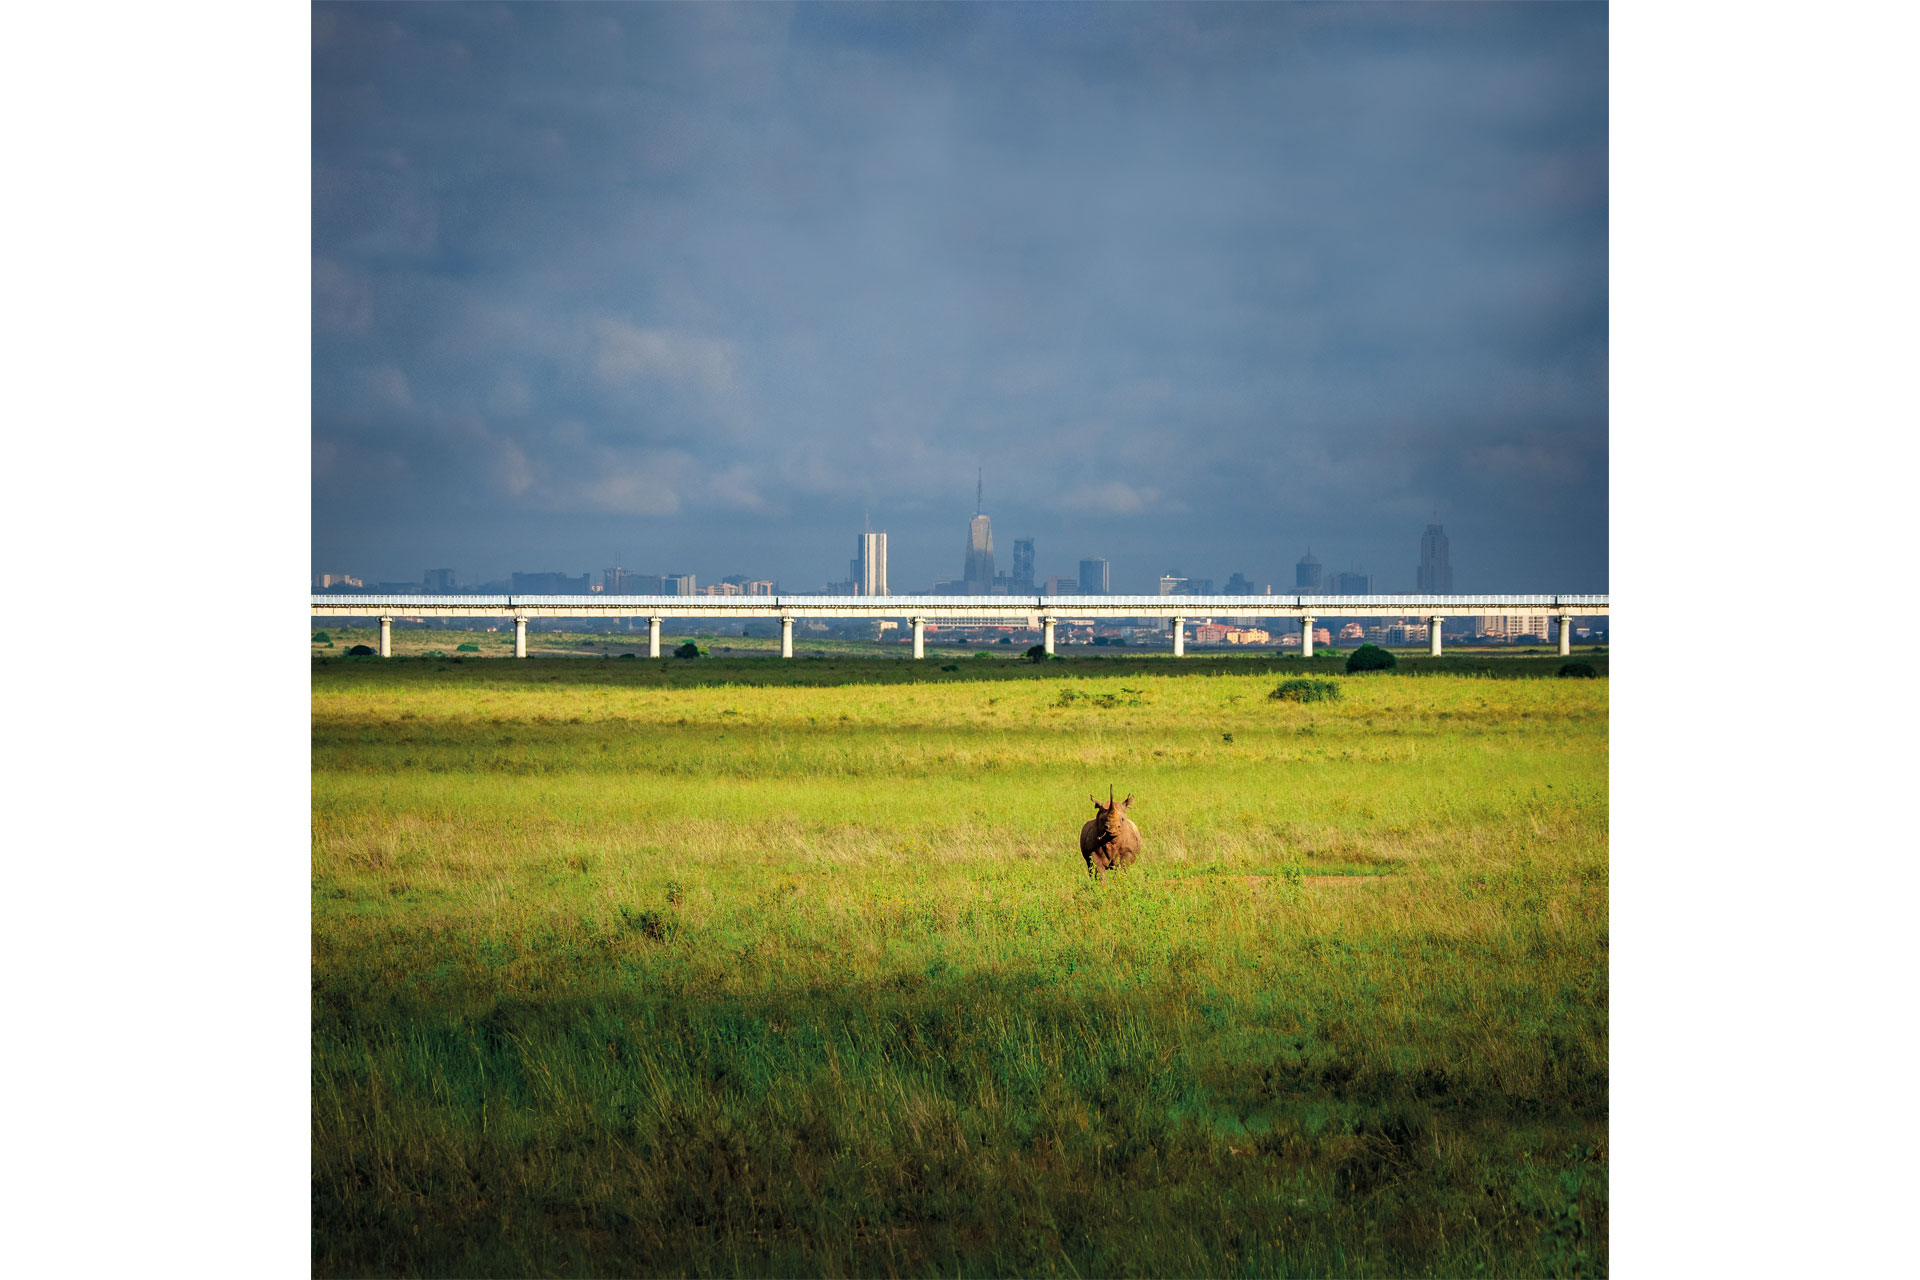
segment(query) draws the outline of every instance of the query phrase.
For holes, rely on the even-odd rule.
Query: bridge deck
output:
[[[926,596],[840,597],[791,595],[738,597],[609,595],[386,595],[321,593],[310,596],[312,617],[480,617],[841,618],[1021,620],[1036,628],[1044,618],[1081,619],[1244,617],[1465,617],[1528,613],[1588,617],[1609,615],[1607,595],[1091,596]]]

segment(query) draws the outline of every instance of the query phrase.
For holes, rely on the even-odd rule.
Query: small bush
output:
[[[331,638],[328,632],[322,631],[318,631],[312,635],[312,642],[319,644],[331,644]]]
[[[959,668],[958,664],[943,664],[940,669],[943,671],[954,672],[958,672]]]
[[[975,660],[987,659],[993,657],[989,651],[977,651],[972,656]]]
[[[630,652],[618,654],[618,659],[625,660],[632,660],[637,659],[637,654]]]
[[[371,656],[376,652],[373,648],[364,644],[356,644],[348,649],[346,652],[348,656]]]
[[[701,656],[701,650],[696,643],[690,641],[675,648],[674,657],[682,659],[695,659]]]
[[[653,908],[635,913],[623,905],[619,909],[624,922],[630,931],[638,933],[652,941],[666,941],[678,932],[678,925]]]
[[[1345,668],[1348,673],[1391,670],[1397,666],[1397,660],[1391,652],[1373,644],[1363,644],[1348,657]]]
[[[1024,656],[1029,662],[1040,663],[1045,662],[1049,657],[1043,644],[1036,644],[1026,650]]]
[[[1597,678],[1598,673],[1593,664],[1583,661],[1571,661],[1562,665],[1555,674],[1562,678]]]
[[[1336,700],[1340,695],[1339,684],[1333,681],[1295,678],[1284,681],[1269,694],[1269,699],[1294,701],[1303,703]]]
[[[467,642],[456,645],[456,652],[480,652],[480,646],[475,643]]]

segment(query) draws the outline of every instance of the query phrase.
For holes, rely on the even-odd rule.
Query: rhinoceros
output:
[[[1083,826],[1080,836],[1080,847],[1090,875],[1098,880],[1106,870],[1123,869],[1131,865],[1139,854],[1141,842],[1139,828],[1124,814],[1134,799],[1131,795],[1115,804],[1111,786],[1109,802],[1103,806],[1093,795],[1089,797],[1096,809],[1096,816]]]

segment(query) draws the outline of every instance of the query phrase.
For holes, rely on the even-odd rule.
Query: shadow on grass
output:
[[[313,1241],[315,1274],[897,1273],[1262,1274],[1579,1274],[1605,1265],[1605,1160],[1588,1144],[1607,1107],[1604,1049],[1557,1034],[1553,1016],[1514,1022],[1503,1062],[1368,1025],[1356,1011],[1330,1006],[1281,1031],[1257,1002],[1228,1002],[1179,980],[1122,994],[1084,976],[1021,968],[984,975],[910,971],[879,982],[805,983],[743,996],[659,991],[494,1000],[474,989],[461,1012],[343,973],[314,987]]]
[[[1041,664],[1003,657],[980,659],[957,653],[931,654],[920,662],[895,658],[802,657],[791,659],[725,656],[692,660],[573,657],[513,659],[441,657],[351,658],[324,656],[311,660],[314,683],[540,686],[705,688],[718,686],[809,687],[1054,681],[1076,677],[1172,677],[1344,675],[1345,655],[1292,657],[1263,655],[1225,656],[1076,655]],[[1501,679],[1552,679],[1564,661],[1557,654],[1517,655],[1403,656],[1395,672],[1367,674],[1366,679],[1401,679],[1443,675]],[[1587,656],[1602,677],[1607,675],[1606,655]]]

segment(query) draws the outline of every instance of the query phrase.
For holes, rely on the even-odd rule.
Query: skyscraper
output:
[[[1013,560],[1010,589],[1014,593],[1025,594],[1034,592],[1035,540],[1031,538],[1015,539],[1013,546]]]
[[[887,553],[885,532],[876,533],[869,531],[858,536],[857,553],[852,565],[856,594],[867,596],[885,596],[890,594],[887,583],[886,565]]]
[[[977,486],[976,513],[970,523],[963,578],[966,595],[988,595],[992,593],[994,577],[993,541],[990,520],[981,510],[981,489]]]
[[[1103,558],[1082,559],[1079,563],[1079,573],[1077,584],[1079,593],[1089,595],[1104,595],[1110,593],[1109,570],[1108,562]]]
[[[1320,592],[1322,585],[1322,565],[1309,551],[1296,564],[1296,591],[1310,594]]]
[[[1428,524],[1421,540],[1421,560],[1417,572],[1416,590],[1422,594],[1452,594],[1453,584],[1448,548],[1448,540],[1440,523]]]

